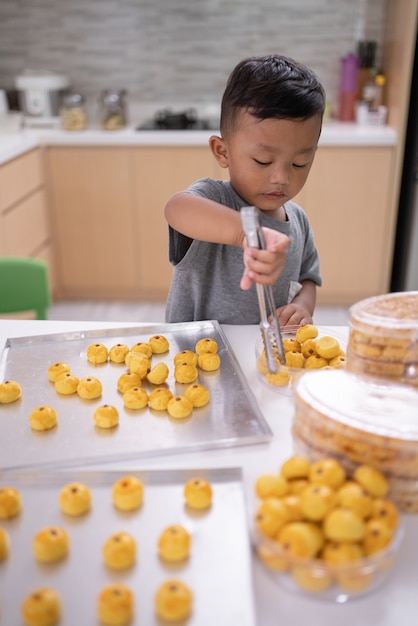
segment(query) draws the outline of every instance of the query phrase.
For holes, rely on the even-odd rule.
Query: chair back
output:
[[[0,314],[10,314],[34,311],[37,319],[47,319],[47,310],[51,303],[51,295],[48,277],[48,267],[46,261],[27,257],[11,257],[0,257]]]

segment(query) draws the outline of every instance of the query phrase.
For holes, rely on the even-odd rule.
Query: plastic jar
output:
[[[100,101],[101,107],[100,122],[102,130],[119,130],[125,127],[127,123],[126,98],[126,90],[104,90],[101,95]]]
[[[65,96],[63,100],[63,106],[61,110],[61,119],[63,130],[76,131],[84,130],[87,126],[87,116],[84,103],[84,99],[82,95],[77,93],[73,93]]]

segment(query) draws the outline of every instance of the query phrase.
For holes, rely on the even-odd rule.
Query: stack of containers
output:
[[[347,367],[343,370],[320,370],[301,377],[295,387],[295,412],[293,424],[293,433],[296,450],[316,460],[325,456],[335,456],[350,473],[356,465],[363,463],[372,464],[388,477],[391,489],[390,496],[403,512],[418,512],[418,291],[387,294],[360,301],[350,309],[349,336],[347,352]]]

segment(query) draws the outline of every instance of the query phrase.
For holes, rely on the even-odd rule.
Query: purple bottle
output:
[[[359,63],[359,57],[352,53],[350,53],[340,59],[340,80],[339,103],[338,119],[341,121],[354,121],[355,117],[355,104],[358,85]]]

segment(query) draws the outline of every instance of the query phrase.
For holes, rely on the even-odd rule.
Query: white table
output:
[[[330,604],[317,600],[288,593],[278,586],[254,556],[253,571],[256,612],[259,626],[326,626],[334,624],[341,626],[415,626],[418,622],[418,516],[405,515],[406,535],[390,579],[381,589],[372,594],[343,605]],[[142,460],[138,466],[130,462],[111,464],[116,469],[232,467],[242,466],[247,500],[251,502],[255,479],[262,473],[277,471],[282,462],[292,454],[292,440],[290,431],[293,409],[291,395],[270,390],[259,381],[256,375],[254,346],[259,334],[258,326],[222,326],[263,413],[275,435],[270,443],[179,455],[174,455]],[[133,323],[0,320],[0,351],[8,337],[20,337],[77,330],[101,329],[136,325]],[[347,335],[347,329],[340,327],[321,327],[321,334]]]

